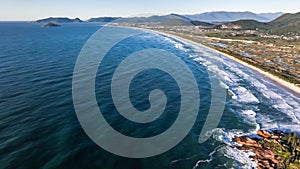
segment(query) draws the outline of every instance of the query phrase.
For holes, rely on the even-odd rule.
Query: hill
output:
[[[100,17],[96,18],[91,18],[87,21],[90,22],[111,22],[116,20],[120,18],[121,17]]]
[[[296,33],[300,35],[300,11],[299,13],[291,14],[287,14],[283,15],[280,17],[268,23],[269,24],[271,28],[270,29],[271,32],[277,34],[281,34],[290,33],[288,32]]]
[[[240,20],[238,21],[230,22],[230,24],[239,25],[240,25],[242,29],[254,30],[257,29],[267,29],[269,28],[269,24],[264,22],[260,22],[255,20]]]
[[[300,34],[300,11],[299,13],[291,14],[285,14],[270,22],[264,23],[266,22],[260,22],[253,20],[242,20],[231,22],[225,23],[225,25],[238,25],[242,28],[241,29],[247,30],[246,29],[254,30],[255,29],[260,29],[267,30],[274,34],[280,34],[295,33]]]
[[[168,15],[160,16],[156,15],[148,17],[139,17],[125,18],[121,18],[116,21],[117,22],[123,23],[138,24],[154,24],[168,26],[191,26],[193,25],[191,20],[188,18],[187,17],[176,14],[172,14]]]
[[[209,27],[213,27],[216,25],[211,23],[200,21],[191,21],[192,24],[196,26]]]
[[[199,14],[191,15],[184,15],[187,17],[192,20],[202,21],[206,22],[215,23],[230,22],[240,20],[254,20],[262,22],[268,22],[282,15],[283,13],[280,12],[276,13],[264,13],[258,14],[250,12],[231,12],[219,11],[217,12],[207,12]]]
[[[57,18],[53,17],[49,17],[49,18],[42,19],[35,21],[38,23],[51,23],[49,22],[54,23],[69,23],[78,22],[76,23],[80,22],[84,22],[78,18],[72,19],[65,17],[55,17]]]
[[[300,21],[300,12],[298,13],[293,14],[289,13],[285,14],[270,22],[271,25],[282,26],[292,23],[295,23]]]

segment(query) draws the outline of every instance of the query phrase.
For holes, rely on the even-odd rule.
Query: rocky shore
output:
[[[300,169],[300,141],[299,137],[296,133],[290,132],[286,132],[279,130],[268,131],[264,130],[259,130],[256,135],[246,136],[242,136],[234,138],[233,141],[237,143],[237,148],[240,150],[251,150],[256,155],[249,157],[254,159],[257,164],[257,168],[260,169]]]

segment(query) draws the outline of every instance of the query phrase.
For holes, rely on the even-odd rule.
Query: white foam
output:
[[[240,86],[230,89],[234,91],[233,92],[237,95],[237,101],[245,103],[259,103],[259,100],[249,91],[245,88],[243,87]]]
[[[242,110],[240,113],[241,117],[243,118],[243,122],[250,124],[254,124],[254,125],[258,124],[256,122],[256,113],[252,110]]]
[[[270,129],[274,128],[285,129],[293,131],[300,131],[300,98],[291,93],[270,80],[266,79],[258,73],[223,56],[207,48],[199,46],[192,45],[195,49],[196,54],[190,55],[192,59],[202,65],[206,66],[207,70],[214,73],[219,77],[221,86],[227,89],[230,95],[232,95],[232,99],[229,103],[235,105],[235,110],[236,116],[241,118],[243,122],[256,125],[256,129],[248,132],[254,132],[260,129]],[[236,160],[243,164],[249,163],[245,168],[250,168],[256,164],[248,158],[249,154],[243,152],[235,149],[229,146],[235,144],[230,140],[234,137],[247,134],[237,130],[224,131],[224,129],[216,129],[212,131],[215,139],[225,143],[226,145],[225,155]],[[269,112],[264,112],[256,108],[261,104],[275,110],[274,115]],[[281,118],[286,116],[290,117],[293,120]],[[178,48],[184,47],[181,45],[174,45]],[[175,44],[178,42],[174,41],[172,42]]]
[[[195,169],[202,163],[209,163],[213,160],[213,156],[216,152],[219,147],[216,147],[211,153],[210,151],[209,158],[209,159],[202,160],[198,160],[194,166],[193,169]]]
[[[228,91],[231,96],[232,99],[235,100],[238,98],[233,91],[229,89]]]
[[[225,60],[224,64],[228,66],[228,67],[231,72],[235,72],[237,74],[244,80],[250,82],[253,87],[259,92],[260,92],[261,96],[266,98],[270,100],[269,105],[281,112],[287,115],[291,118],[293,119],[293,123],[298,124],[300,123],[300,99],[294,96],[293,94],[283,90],[281,91],[278,90],[279,85],[269,81],[265,80],[255,73],[247,68],[240,66],[241,68],[236,64],[232,62],[226,62]],[[238,99],[250,96],[249,97],[254,101],[257,100],[252,97],[252,96],[246,94]],[[242,69],[248,69],[247,71],[251,73],[246,73],[240,70]],[[239,82],[234,80],[236,80],[233,75],[233,79],[231,76],[232,81],[237,83]],[[229,86],[234,86],[234,84],[230,84]],[[274,117],[275,119],[281,117]],[[233,92],[235,92],[234,90],[233,88]]]
[[[274,128],[278,128],[278,125],[276,121],[274,120],[276,119],[271,119],[271,118],[263,114],[259,113],[258,115],[257,113],[257,118],[256,120],[258,124],[260,124],[261,129],[267,129]]]
[[[168,37],[164,37],[165,40],[173,44],[174,44],[175,48],[179,49],[185,52],[189,51],[184,47],[184,44],[177,41],[173,40],[172,39]]]
[[[193,60],[197,62],[204,62],[204,59],[200,57],[195,57]]]
[[[223,76],[224,78],[223,79],[228,83],[233,83],[232,79],[230,78],[229,78],[228,74],[227,76]]]
[[[278,129],[282,129],[281,130],[287,129],[291,131],[291,132],[295,132],[299,133],[300,131],[300,125],[290,124],[278,124]]]
[[[238,163],[237,168],[248,169],[258,168],[256,162],[252,159],[248,157],[253,156],[256,155],[251,151],[243,151],[236,149],[238,148],[229,147],[231,146],[227,146],[223,148],[225,149],[223,150],[226,157],[236,160]]]
[[[257,114],[257,123],[259,123],[262,130],[275,129],[288,130],[294,132],[299,132],[300,130],[300,124],[298,124],[287,122],[279,122],[275,119],[273,117],[265,116],[262,114]]]
[[[234,142],[231,140],[235,137],[244,135],[243,131],[241,130],[232,130],[229,132],[225,132],[225,129],[221,128],[217,128],[212,130],[212,134],[213,138],[230,146],[233,146],[238,144]]]
[[[226,144],[227,145],[221,148],[220,149],[225,156],[234,160],[238,162],[240,164],[236,167],[241,168],[256,168],[257,166],[254,160],[248,157],[255,155],[252,151],[245,151],[239,150],[235,148],[235,146],[239,145],[231,140],[235,137],[245,135],[247,134],[242,132],[244,131],[239,130],[235,130],[225,131],[225,130],[221,128],[218,128],[213,130],[213,137],[217,140],[221,142]]]
[[[223,62],[226,68],[225,70],[228,76],[223,77],[227,86],[229,86],[229,92],[232,96],[232,99],[234,99],[238,102],[245,103],[260,103],[259,99],[251,93],[251,91],[245,88],[240,86],[240,80],[250,82],[251,86],[255,88],[256,92],[261,96],[269,100],[269,103],[264,103],[271,106],[275,109],[282,113],[288,115],[292,120],[292,124],[296,125],[300,124],[300,99],[296,97],[292,94],[287,91],[281,90],[283,91],[278,91],[279,85],[275,84],[272,82],[263,79],[262,76],[245,67],[235,63],[232,61],[224,58]],[[267,122],[268,123],[263,125],[267,126],[278,127],[278,125],[284,125],[286,124],[280,121],[280,116],[278,117],[271,117],[275,119],[268,122],[267,120],[260,120],[262,123]],[[263,116],[259,116],[256,118],[262,119],[266,118],[264,115]],[[259,113],[264,114],[264,111]]]
[[[224,88],[227,89],[229,89],[229,86],[224,83],[225,82],[220,81],[219,85]]]
[[[195,55],[191,55],[190,53],[189,57],[192,58],[197,58],[199,56]]]

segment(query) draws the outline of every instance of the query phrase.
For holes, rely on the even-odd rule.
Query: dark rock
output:
[[[282,131],[278,130],[271,131],[259,130],[257,133],[258,137],[242,136],[234,138],[233,141],[243,146],[237,146],[237,149],[242,150],[250,150],[256,155],[248,157],[255,160],[258,166],[258,169],[273,168],[273,169],[278,168],[294,168],[294,166],[300,166],[300,140],[295,133],[286,133]]]
[[[48,23],[42,26],[45,27],[56,27],[60,26],[60,25],[53,23],[49,22],[51,23]]]

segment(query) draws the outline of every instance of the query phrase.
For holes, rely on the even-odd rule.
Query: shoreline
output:
[[[252,70],[256,71],[262,75],[273,81],[277,83],[286,89],[291,91],[299,95],[300,95],[300,88],[298,87],[294,84],[284,80],[279,77],[274,75],[259,68],[255,66],[249,64],[235,57],[225,53],[217,50],[210,47],[194,41],[175,35],[164,32],[159,31],[150,29],[137,28],[140,29],[141,29],[154,32],[158,34],[159,34],[177,39],[181,41],[191,43],[195,45],[201,46],[208,49],[213,51],[226,57],[238,63],[251,69]]]

